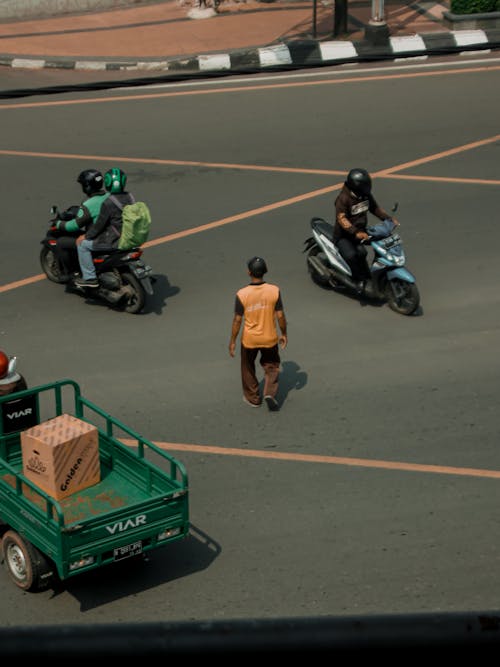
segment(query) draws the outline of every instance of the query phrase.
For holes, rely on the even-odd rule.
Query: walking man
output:
[[[240,289],[236,294],[229,349],[230,356],[235,357],[236,340],[243,321],[244,323],[241,341],[241,376],[243,391],[243,400],[253,407],[258,407],[262,404],[255,366],[257,356],[260,352],[260,364],[264,371],[264,398],[270,410],[275,411],[280,409],[276,398],[278,390],[280,363],[279,346],[285,350],[287,343],[287,323],[284,311],[279,286],[264,281],[263,277],[267,272],[267,267],[263,258],[255,256],[247,262],[250,284]],[[279,334],[276,322],[279,326]]]

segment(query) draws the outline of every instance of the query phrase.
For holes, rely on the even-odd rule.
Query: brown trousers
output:
[[[250,402],[254,404],[260,404],[262,401],[259,391],[259,383],[256,376],[256,362],[257,356],[260,352],[260,357],[259,362],[264,371],[264,385],[263,396],[271,396],[276,399],[278,388],[280,365],[280,357],[277,343],[274,347],[267,347],[247,348],[241,345],[241,374],[243,393],[245,398]]]

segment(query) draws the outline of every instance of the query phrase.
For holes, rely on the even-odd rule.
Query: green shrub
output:
[[[500,0],[451,0],[450,7],[451,12],[455,14],[468,14],[485,13],[497,11],[500,11]]]

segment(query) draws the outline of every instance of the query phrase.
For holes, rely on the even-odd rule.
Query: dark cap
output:
[[[263,258],[255,256],[249,260],[247,264],[249,272],[255,277],[260,278],[267,272],[267,267],[265,262]]]

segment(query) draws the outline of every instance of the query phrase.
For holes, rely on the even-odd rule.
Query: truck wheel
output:
[[[52,576],[53,570],[48,560],[36,547],[12,530],[8,530],[3,536],[2,545],[2,551],[7,569],[11,578],[16,585],[23,590],[28,591],[42,590],[48,586]]]

